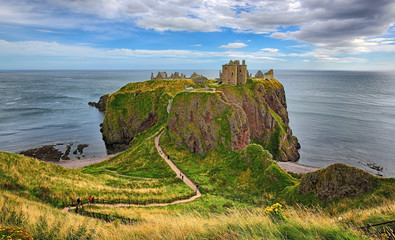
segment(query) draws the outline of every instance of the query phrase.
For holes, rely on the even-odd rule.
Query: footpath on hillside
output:
[[[191,189],[195,191],[196,193],[197,194],[192,197],[187,199],[179,200],[169,203],[154,203],[142,205],[134,204],[122,204],[124,203],[116,204],[94,204],[98,206],[113,207],[127,207],[131,206],[136,207],[154,207],[165,206],[190,202],[200,197],[201,197],[201,193],[199,189],[197,187],[187,176],[183,175],[181,171],[178,168],[169,158],[163,151],[159,144],[160,137],[161,137],[164,131],[162,131],[159,135],[155,137],[155,146],[159,154],[166,162],[176,174],[176,177],[182,179],[183,182],[188,185]],[[66,212],[72,209],[75,209],[75,207],[67,207],[62,210]]]

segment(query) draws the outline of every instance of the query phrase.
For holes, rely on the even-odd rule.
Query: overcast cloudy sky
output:
[[[389,0],[253,0],[247,1],[225,0],[31,0],[0,0],[0,69],[219,69],[222,64],[230,59],[246,59],[250,69],[311,69],[354,70],[395,70],[395,0]]]

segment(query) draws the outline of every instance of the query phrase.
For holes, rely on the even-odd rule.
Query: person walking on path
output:
[[[92,198],[92,204],[96,203],[95,202],[95,198],[93,196]]]
[[[88,198],[90,203],[92,203],[92,196],[91,196]]]
[[[184,175],[181,176],[183,181],[184,178]]]
[[[81,202],[80,198],[77,198],[77,205],[80,205]]]
[[[196,193],[199,189],[199,186],[200,185],[196,184]]]

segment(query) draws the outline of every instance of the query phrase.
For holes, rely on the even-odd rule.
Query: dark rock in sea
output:
[[[69,143],[66,147],[66,151],[65,152],[62,156],[61,159],[64,160],[69,160],[71,159],[67,156],[69,155],[71,150],[71,145],[72,147],[73,143]]]
[[[25,151],[21,151],[20,154],[31,157],[46,161],[59,161],[62,156],[62,152],[57,149],[54,146],[56,145],[44,145],[46,146],[41,146],[43,147],[29,149]]]
[[[77,154],[78,151],[81,155],[83,153],[83,149],[89,146],[89,144],[79,144],[76,149],[73,153],[73,154]]]
[[[322,200],[336,198],[342,198],[356,196],[372,191],[376,185],[378,179],[374,176],[360,169],[343,164],[337,163],[323,169],[317,171],[305,174],[301,179],[298,191],[301,194],[305,195],[311,192]]]
[[[110,94],[106,94],[106,95],[101,96],[98,102],[97,103],[93,102],[89,102],[88,105],[94,107],[95,107],[101,112],[105,112],[107,106],[107,102],[109,95]]]
[[[380,172],[383,170],[383,167],[380,166],[374,163],[368,163],[367,166],[370,167],[370,168]]]

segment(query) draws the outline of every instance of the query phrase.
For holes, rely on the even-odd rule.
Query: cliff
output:
[[[98,102],[97,103],[95,102],[90,102],[87,104],[93,107],[95,107],[101,112],[105,112],[106,110],[107,103],[109,95],[110,94],[106,94],[106,95],[101,96]]]
[[[203,154],[212,149],[224,148],[239,151],[248,145],[250,141],[248,128],[247,117],[244,111],[237,105],[229,103],[224,99],[221,92],[195,92],[181,92],[176,95],[172,103],[168,124],[168,128],[175,143],[180,146],[184,144],[193,152]]]
[[[230,103],[240,106],[246,114],[248,122],[250,134],[252,141],[257,143],[263,146],[271,152],[276,160],[285,161],[295,161],[299,159],[299,154],[297,150],[300,146],[296,137],[292,136],[292,131],[288,124],[289,124],[285,92],[281,83],[274,79],[269,80],[249,80],[246,85],[236,86],[224,84],[217,89],[224,93]]]
[[[169,104],[169,100],[173,98],[176,93],[183,90],[185,86],[189,87],[197,85],[191,80],[157,80],[134,83],[130,83],[108,97],[105,115],[101,131],[107,146],[114,147],[118,145],[127,144],[133,139],[135,135],[146,130],[150,127],[158,123],[162,124],[167,121],[167,107]]]
[[[225,84],[220,85],[210,84],[211,89],[195,89],[203,87],[190,80],[160,80],[129,84],[109,96],[107,103],[107,109],[102,129],[103,137],[107,145],[122,144],[127,144],[133,139],[135,135],[155,125],[167,125],[172,141],[180,146],[184,145],[191,151],[203,155],[212,149],[219,149],[239,151],[252,142],[260,145],[271,153],[276,160],[285,161],[296,161],[299,157],[297,150],[299,144],[296,137],[292,136],[292,132],[288,124],[289,122],[284,88],[276,79],[269,80],[248,80],[247,84],[236,86]],[[194,91],[184,91],[185,87],[194,87]]]

